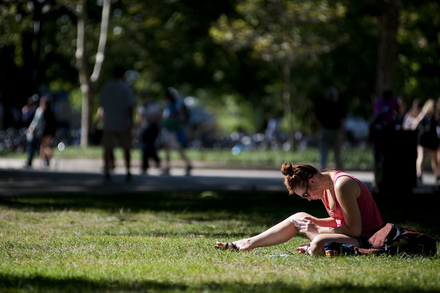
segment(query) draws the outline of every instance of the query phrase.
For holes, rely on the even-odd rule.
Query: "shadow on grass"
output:
[[[97,209],[109,212],[116,212],[122,210],[129,210],[134,213],[143,211],[168,212],[187,214],[186,219],[201,221],[224,220],[233,219],[237,215],[246,215],[254,224],[272,225],[292,214],[299,211],[304,211],[318,217],[328,217],[324,208],[320,201],[308,201],[294,196],[290,196],[285,192],[241,192],[163,192],[115,194],[63,194],[35,195],[11,197],[0,197],[0,204],[8,208],[26,211],[34,211],[47,212],[63,210],[76,210]],[[385,222],[393,222],[409,229],[413,229],[430,234],[437,239],[440,237],[440,229],[438,225],[437,197],[432,195],[417,194],[401,195],[373,194],[380,209]]]
[[[311,289],[305,289],[295,284],[291,284],[280,282],[276,282],[256,284],[252,284],[241,282],[224,282],[220,283],[210,282],[206,282],[192,286],[184,283],[149,281],[118,282],[104,281],[94,281],[77,278],[56,279],[39,276],[27,277],[12,276],[0,274],[0,291],[3,292],[14,290],[14,292],[117,292],[180,292],[184,291],[191,292],[289,292],[343,292],[402,292],[402,287],[383,287],[371,285],[367,287],[363,286],[355,286],[351,284],[343,284],[336,286],[315,286]],[[405,287],[403,292],[439,292],[434,290],[423,290],[419,287]]]
[[[70,195],[39,195],[11,197],[0,197],[0,204],[9,208],[25,211],[43,211],[47,212],[59,210],[77,210],[96,209],[113,212],[121,210],[129,210],[134,213],[145,211],[183,213],[188,214],[190,220],[205,221],[211,221],[217,219],[233,219],[234,215],[260,215],[254,220],[264,224],[273,224],[295,212],[307,210],[314,214],[318,213],[324,216],[325,211],[320,203],[308,201],[290,196],[286,193],[276,192],[243,192],[201,193],[193,192],[171,193],[139,193],[96,195],[92,194]]]

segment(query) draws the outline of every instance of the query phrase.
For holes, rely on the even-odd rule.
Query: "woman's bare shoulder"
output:
[[[340,176],[336,181],[334,186],[336,194],[340,196],[346,197],[347,196],[349,197],[354,195],[355,197],[359,196],[361,192],[361,188],[356,180],[348,176]]]

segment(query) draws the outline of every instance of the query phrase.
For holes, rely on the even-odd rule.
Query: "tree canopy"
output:
[[[97,90],[109,78],[112,65],[123,64],[129,71],[129,77],[136,92],[147,90],[157,97],[169,86],[177,88],[181,93],[195,97],[215,114],[221,130],[227,132],[240,126],[253,131],[262,130],[270,117],[291,117],[287,124],[294,128],[313,133],[315,124],[314,115],[315,106],[324,96],[325,89],[330,86],[338,88],[352,114],[370,118],[372,98],[375,94],[381,35],[383,31],[384,1],[268,0],[236,0],[210,1],[182,0],[120,0],[112,1],[109,22],[109,30],[101,79],[96,84]],[[80,84],[75,55],[76,50],[78,16],[74,8],[77,1],[65,0],[43,0],[21,1],[4,0],[0,5],[0,55],[2,62],[0,73],[0,94],[5,107],[22,107],[31,94],[49,89],[55,91],[62,89],[71,93],[79,90]],[[399,0],[398,5],[398,23],[396,35],[395,70],[392,90],[409,103],[413,98],[438,98],[440,60],[437,55],[440,49],[440,5],[439,1]],[[86,50],[90,71],[95,63],[99,40],[103,1],[87,1]],[[5,125],[11,121],[6,112]],[[91,106],[97,106],[95,95]]]

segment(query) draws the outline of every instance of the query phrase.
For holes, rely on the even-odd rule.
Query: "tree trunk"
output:
[[[87,40],[86,35],[87,15],[86,4],[86,0],[80,0],[76,6],[77,20],[77,49],[76,53],[77,65],[81,87],[82,99],[81,130],[81,146],[87,146],[89,139],[89,131],[91,124],[91,116],[92,102],[101,73],[102,65],[104,61],[106,44],[108,33],[108,28],[110,12],[110,0],[104,0],[103,5],[100,36],[94,69],[91,77],[89,77],[87,60],[86,47]]]
[[[40,81],[41,80],[40,75],[41,56],[42,38],[42,11],[43,5],[38,1],[33,1],[34,11],[34,37],[35,45],[33,65],[33,83],[32,90],[33,94],[38,93]]]
[[[88,131],[90,124],[90,105],[89,101],[90,87],[90,80],[88,76],[88,72],[87,60],[85,50],[85,45],[87,41],[85,28],[86,28],[87,19],[86,0],[82,0],[77,3],[76,7],[77,19],[77,44],[76,57],[77,61],[76,66],[78,70],[79,78],[81,86],[82,100],[81,127],[81,146],[85,146],[88,145]]]
[[[103,3],[102,17],[101,22],[100,37],[96,57],[95,66],[91,78],[91,82],[95,85],[97,84],[100,78],[102,69],[102,64],[104,63],[105,55],[105,50],[107,41],[109,21],[110,15],[110,10],[111,0],[104,0]]]
[[[400,0],[384,0],[384,11],[381,22],[382,30],[379,43],[378,62],[377,70],[376,93],[377,95],[381,95],[384,90],[393,90],[393,86],[397,53],[397,41],[396,39],[398,27],[398,16],[400,4]]]
[[[283,75],[284,79],[283,86],[283,92],[284,108],[285,116],[288,122],[288,130],[287,128],[288,141],[291,145],[291,149],[294,150],[294,134],[292,114],[291,105],[291,64],[290,60],[285,60],[284,64],[283,65]]]

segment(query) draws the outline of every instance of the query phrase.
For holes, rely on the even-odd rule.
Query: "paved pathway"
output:
[[[166,191],[286,191],[283,182],[283,177],[278,169],[269,170],[213,168],[196,163],[191,176],[185,176],[182,168],[177,167],[171,170],[170,176],[160,175],[160,171],[153,168],[148,176],[139,174],[137,165],[132,168],[133,179],[130,183],[125,182],[124,169],[120,164],[116,167],[110,183],[104,183],[102,172],[102,162],[98,160],[59,160],[56,165],[49,168],[23,168],[24,164],[23,160],[0,158],[0,196],[10,196],[26,194],[69,193],[87,192],[96,193],[110,193]],[[368,187],[373,188],[374,172],[355,171],[349,172],[364,182]],[[434,189],[434,178],[431,173],[424,176],[425,184],[418,189]]]

